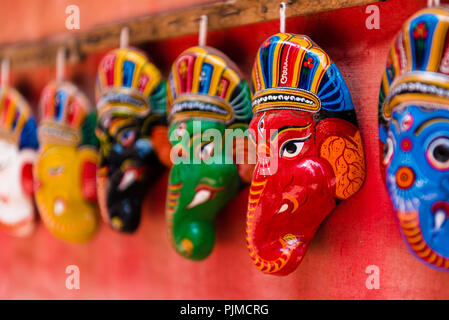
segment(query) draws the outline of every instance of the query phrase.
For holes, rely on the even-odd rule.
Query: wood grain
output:
[[[279,19],[279,2],[271,0],[228,0],[197,7],[138,18],[127,21],[118,22],[100,26],[85,32],[60,34],[50,37],[40,41],[19,43],[0,46],[0,57],[9,57],[14,68],[18,69],[49,65],[54,65],[57,48],[64,45],[67,47],[68,63],[74,63],[93,52],[113,47],[118,46],[120,31],[125,26],[130,27],[130,43],[136,45],[143,43],[196,33],[198,32],[199,17],[204,14],[208,16],[208,30],[216,30],[257,23],[265,21]],[[353,6],[359,6],[377,2],[376,0],[292,0],[287,3],[287,17],[306,15]]]

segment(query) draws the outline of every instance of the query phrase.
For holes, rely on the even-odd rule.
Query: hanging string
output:
[[[434,7],[440,6],[440,0],[428,0],[428,7],[431,7],[436,6]]]
[[[207,29],[208,19],[207,15],[202,15],[200,19],[199,36],[199,46],[204,46],[206,45]]]
[[[285,33],[285,29],[286,15],[286,4],[285,2],[281,2],[280,5],[280,33]]]
[[[120,38],[120,48],[128,48],[129,46],[130,29],[128,27],[124,27],[121,29]]]
[[[0,85],[3,86],[7,86],[9,83],[9,75],[10,65],[10,61],[8,58],[4,58],[1,62],[1,80]]]
[[[66,48],[64,47],[60,47],[57,52],[56,67],[56,80],[60,82],[63,81],[64,81],[65,77],[66,59]]]

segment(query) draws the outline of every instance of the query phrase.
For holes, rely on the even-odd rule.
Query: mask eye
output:
[[[449,170],[449,137],[441,137],[434,140],[429,146],[426,153],[427,158],[432,167],[438,170]]]
[[[181,122],[177,127],[176,130],[176,136],[179,138],[183,136],[185,134],[186,130],[186,124],[185,122]]]
[[[389,136],[385,145],[384,144],[383,153],[383,163],[385,166],[389,165],[392,159],[394,151],[394,146],[393,139],[390,137]]]
[[[102,124],[103,128],[109,128],[111,122],[111,118],[110,116],[106,116],[103,120]]]
[[[303,148],[305,140],[299,139],[290,139],[292,140],[285,141],[282,145],[280,151],[280,157],[283,158],[291,158],[295,157],[300,153]]]
[[[209,142],[202,145],[199,150],[199,155],[198,155],[201,160],[206,160],[210,158],[213,154],[214,150],[214,144],[213,142]]]
[[[263,132],[265,128],[265,119],[264,121],[265,114],[264,114],[259,121],[258,126],[259,134],[260,132],[261,136],[263,136]]]
[[[130,147],[135,141],[136,135],[135,130],[131,129],[129,129],[125,131],[120,135],[120,142],[122,146],[126,147]]]
[[[4,168],[8,167],[8,165],[10,161],[9,157],[5,157],[5,158],[0,159],[0,171],[6,169]]]
[[[64,169],[64,166],[53,166],[48,168],[48,175],[53,176],[57,176],[63,173]]]

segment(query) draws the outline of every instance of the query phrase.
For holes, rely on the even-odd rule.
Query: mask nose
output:
[[[399,188],[404,189],[408,189],[413,186],[413,185],[415,181],[415,176],[414,172],[410,167],[406,166],[401,166],[396,172],[396,183]]]

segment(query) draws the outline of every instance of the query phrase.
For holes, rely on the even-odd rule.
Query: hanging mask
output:
[[[143,53],[134,49],[115,49],[106,55],[102,60],[98,69],[97,84],[97,108],[99,117],[96,132],[100,142],[101,159],[98,180],[98,190],[100,209],[103,217],[114,229],[124,232],[132,232],[136,230],[140,221],[142,202],[149,185],[163,170],[164,166],[170,166],[170,146],[168,139],[165,117],[166,85],[161,79],[161,73],[148,59]]]
[[[449,7],[444,7],[421,10],[408,20],[394,41],[388,54],[386,70],[383,75],[379,100],[379,129],[380,145],[383,150],[381,165],[384,180],[397,217],[403,238],[414,255],[427,264],[445,271],[449,271],[449,45],[448,37],[449,19]]]
[[[36,123],[28,104],[22,96],[14,89],[3,85],[0,89],[0,202],[0,227],[12,235],[21,236],[27,236],[33,231],[36,222],[33,195],[33,185],[32,168],[37,155],[38,144],[36,130]]]
[[[252,104],[254,117],[250,125],[251,138],[257,146],[257,162],[250,190],[247,218],[247,243],[253,262],[263,273],[285,275],[295,270],[301,261],[316,231],[322,222],[338,203],[350,197],[360,189],[365,179],[365,163],[362,142],[350,93],[338,69],[325,52],[305,36],[279,33],[266,40],[258,51],[252,74],[255,93]]]
[[[81,242],[86,241],[92,237],[97,229],[98,219],[96,200],[96,175],[98,159],[98,155],[95,147],[97,143],[94,133],[96,118],[93,113],[89,114],[89,103],[84,94],[72,84],[67,82],[53,82],[45,87],[40,101],[40,122],[38,132],[40,146],[39,154],[34,171],[35,183],[35,195],[39,213],[45,225],[56,237],[71,242]]]
[[[166,215],[170,237],[177,252],[189,259],[198,260],[206,258],[212,251],[215,239],[215,225],[214,220],[219,211],[237,194],[241,181],[250,181],[252,170],[245,163],[247,149],[241,143],[239,148],[227,136],[230,132],[245,140],[247,125],[252,117],[251,106],[251,94],[247,83],[243,80],[237,67],[223,54],[217,50],[207,47],[193,47],[183,52],[174,62],[169,80],[170,86],[168,95],[169,115],[169,136],[172,143],[172,159],[175,159],[170,174],[166,206]],[[237,153],[241,155],[239,164],[235,161]]]

